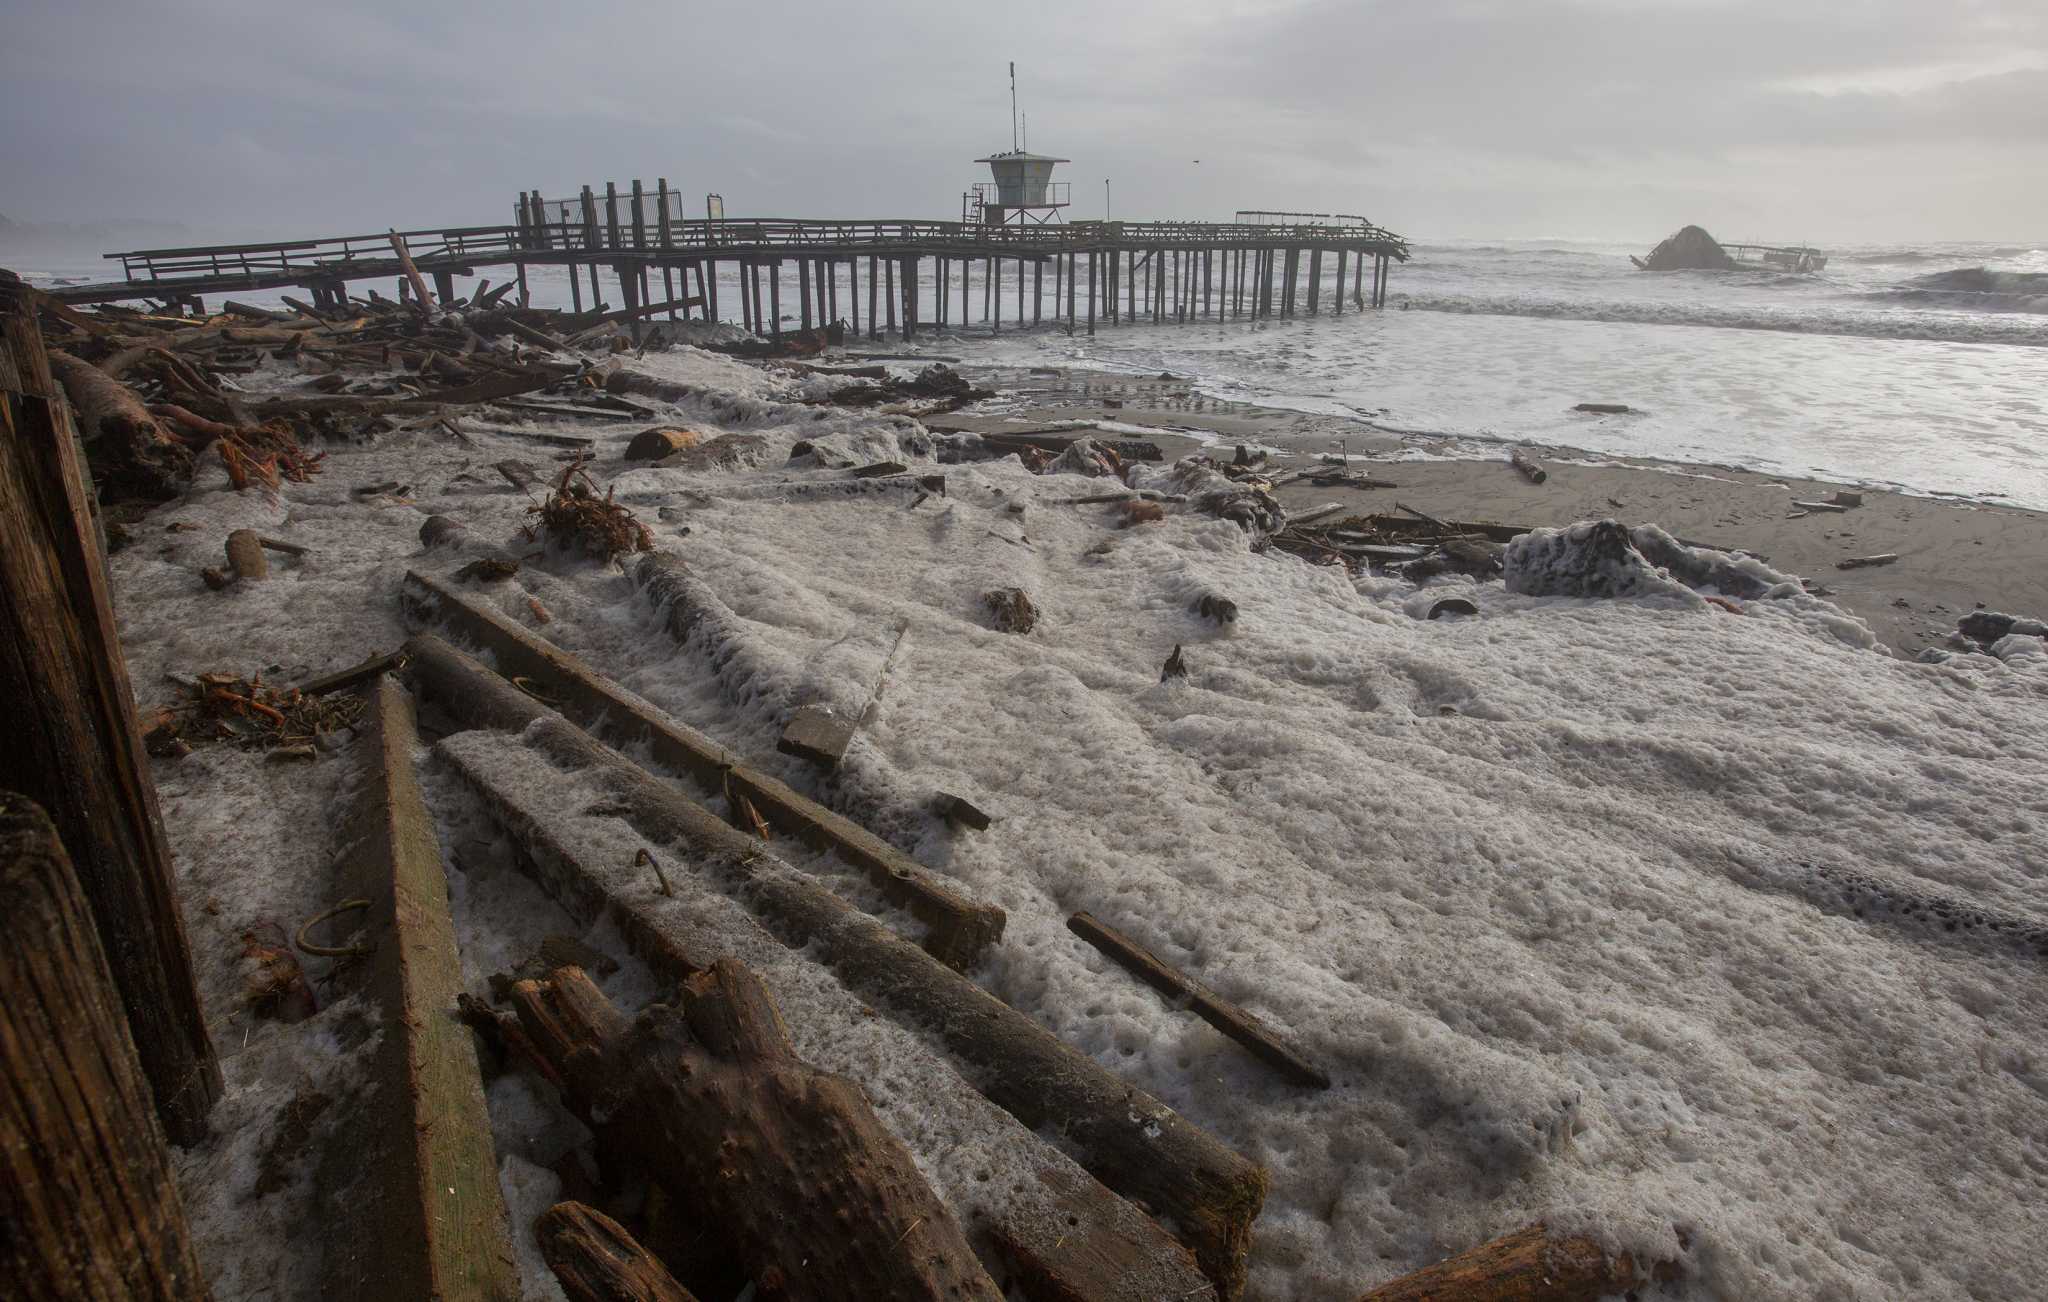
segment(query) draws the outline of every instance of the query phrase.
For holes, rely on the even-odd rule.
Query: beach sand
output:
[[[1938,498],[1714,466],[1620,459],[1568,449],[1522,444],[1549,471],[1545,484],[1532,484],[1507,461],[1509,445],[1407,436],[1380,431],[1352,419],[1269,408],[1203,396],[1177,377],[1135,377],[1080,370],[974,370],[975,381],[999,388],[1002,396],[963,414],[932,421],[934,428],[1023,430],[1090,420],[1156,440],[1169,460],[1206,447],[1227,457],[1242,443],[1275,451],[1276,474],[1312,466],[1342,443],[1354,470],[1399,486],[1377,491],[1284,484],[1276,494],[1291,512],[1337,502],[1361,514],[1393,512],[1397,501],[1442,519],[1547,527],[1610,516],[1629,524],[1655,523],[1687,541],[1748,550],[1779,569],[1809,578],[1823,594],[1865,619],[1882,642],[1904,657],[1945,641],[1960,617],[1979,607],[2038,617],[2048,614],[2048,514],[1960,499]],[[1794,500],[1825,500],[1842,487],[1861,493],[1863,504],[1846,512],[1797,515]],[[1839,570],[1841,560],[1888,553],[1900,558],[1887,566]]]

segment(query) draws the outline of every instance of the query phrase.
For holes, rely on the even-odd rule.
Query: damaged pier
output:
[[[681,195],[662,178],[653,185],[608,183],[565,201],[522,192],[510,225],[426,229],[281,242],[142,250],[106,254],[122,266],[121,280],[56,289],[53,295],[73,305],[153,298],[173,307],[236,291],[296,288],[308,293],[314,310],[345,309],[355,282],[393,280],[401,297],[435,295],[444,306],[455,300],[454,278],[509,265],[515,278],[499,290],[527,303],[529,266],[567,267],[575,310],[613,311],[602,298],[607,274],[623,302],[616,319],[733,319],[763,335],[782,334],[785,298],[793,300],[799,329],[844,321],[851,333],[912,339],[921,327],[1056,327],[1093,332],[1099,324],[1248,320],[1384,307],[1391,265],[1409,257],[1405,240],[1359,216],[1245,210],[1228,223],[1110,221],[1022,224],[963,221],[725,218],[712,203],[704,219],[681,217]]]

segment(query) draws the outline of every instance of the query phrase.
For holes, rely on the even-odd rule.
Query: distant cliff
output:
[[[1632,258],[1638,267],[1647,270],[1713,269],[1717,270],[1734,268],[1736,263],[1707,231],[1696,225],[1688,225],[1658,244],[1646,258]]]

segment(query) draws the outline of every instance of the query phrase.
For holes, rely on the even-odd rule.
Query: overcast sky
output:
[[[1117,216],[1218,218],[1241,206],[1359,212],[1414,237],[1571,237],[1648,243],[1693,220],[1728,238],[1827,241],[2038,238],[2048,231],[2048,0],[1038,0],[999,6],[963,0],[689,0],[666,3],[301,3],[296,0],[0,0],[0,213],[21,221],[156,220],[185,223],[196,237],[302,237],[406,226],[507,221],[519,189],[571,194],[582,183],[664,176],[691,196],[720,191],[730,215],[943,217],[956,214],[976,156],[1011,145],[1006,61],[1016,59],[1032,149],[1066,156],[1078,216],[1101,216],[1107,176]]]

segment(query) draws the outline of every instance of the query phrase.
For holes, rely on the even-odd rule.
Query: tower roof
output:
[[[1019,150],[1001,153],[973,160],[978,163],[1019,162],[1040,162],[1061,163],[1072,161],[1069,159],[1031,153]]]

